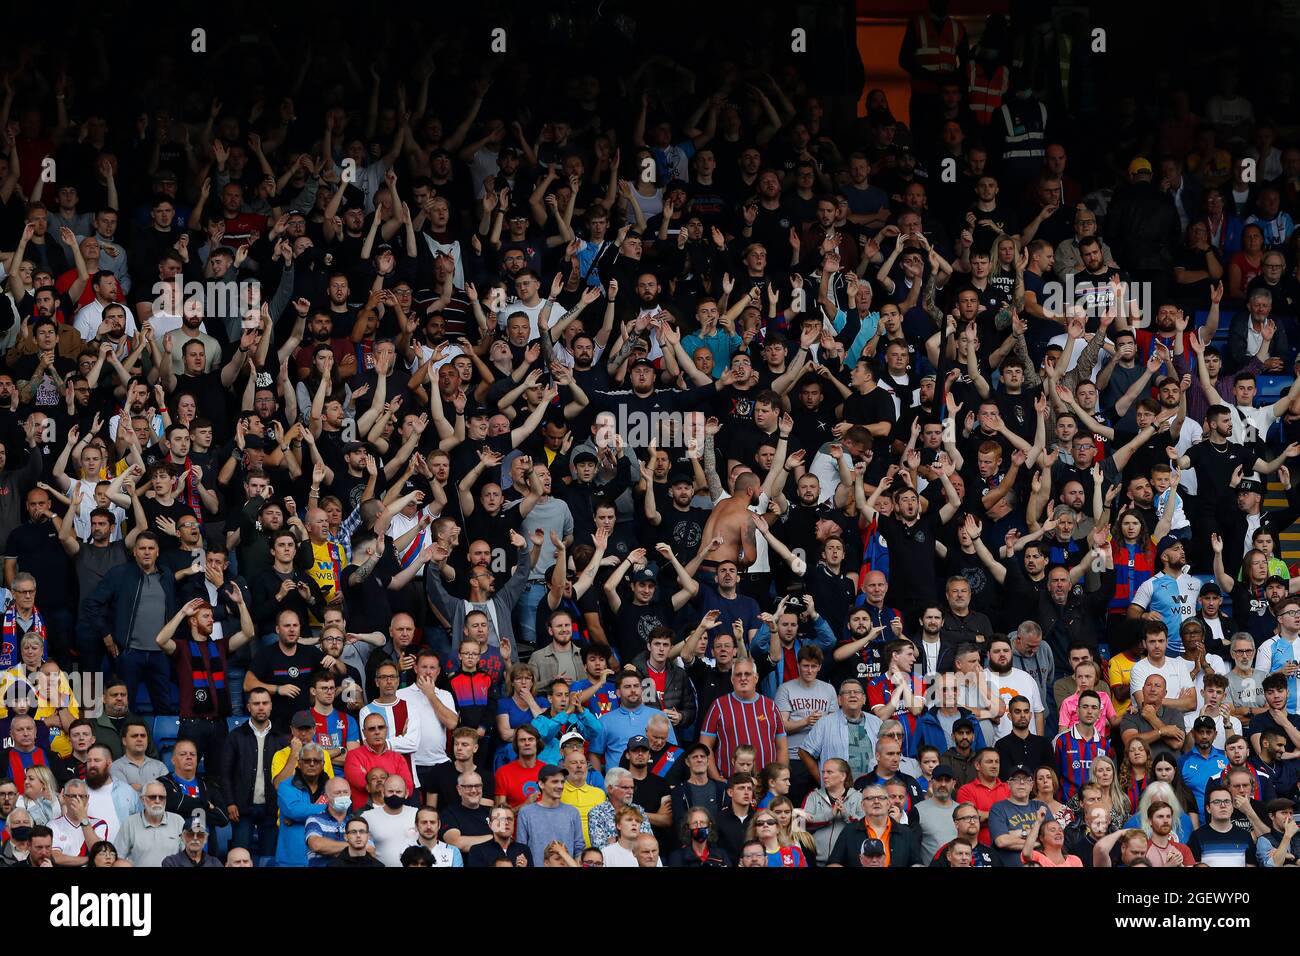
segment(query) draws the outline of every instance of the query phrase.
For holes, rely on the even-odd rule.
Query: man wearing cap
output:
[[[1238,630],[1235,620],[1222,612],[1223,598],[1223,590],[1216,581],[1208,581],[1202,584],[1198,597],[1198,611],[1196,618],[1201,624],[1204,631],[1207,650],[1221,657],[1225,662],[1232,663],[1233,636]]]
[[[958,785],[953,769],[949,765],[941,763],[931,772],[930,783],[925,800],[919,802],[915,808],[919,823],[921,861],[934,860],[941,846],[957,838],[957,829],[953,818],[956,805],[952,797]]]
[[[869,784],[861,790],[865,815],[862,821],[848,825],[836,841],[826,865],[830,867],[860,867],[864,865],[861,858],[864,841],[875,857],[883,856],[883,861],[876,865],[893,868],[908,867],[919,864],[921,860],[919,839],[915,831],[890,815],[890,804],[884,787],[877,784]]]
[[[159,865],[164,868],[221,868],[222,864],[217,859],[206,852],[208,833],[207,825],[202,816],[196,815],[188,818],[183,826],[181,836],[183,849],[179,852],[164,858]]]
[[[1218,729],[1214,719],[1199,716],[1192,724],[1193,748],[1181,759],[1180,770],[1184,781],[1194,794],[1195,808],[1186,808],[1204,814],[1205,791],[1210,781],[1224,773],[1228,767],[1227,754],[1213,746]]]
[[[536,801],[524,805],[518,812],[516,839],[528,847],[534,866],[544,866],[545,847],[557,839],[577,858],[586,845],[581,816],[577,808],[562,801],[568,771],[561,767],[546,765],[538,773],[539,795]]]
[[[1114,202],[1106,218],[1107,235],[1112,244],[1116,260],[1123,263],[1135,281],[1152,283],[1157,299],[1162,298],[1177,254],[1181,246],[1181,230],[1177,210],[1172,200],[1152,182],[1152,165],[1145,157],[1137,156],[1128,166],[1129,187],[1117,191]]]
[[[1168,653],[1172,658],[1180,657],[1183,650],[1180,632],[1182,622],[1194,616],[1201,587],[1201,580],[1187,571],[1185,544],[1179,539],[1167,534],[1157,546],[1157,557],[1161,565],[1161,570],[1142,584],[1134,595],[1127,611],[1128,619],[1164,620],[1169,643]]]
[[[1039,809],[1048,809],[1041,801],[1031,798],[1034,781],[1034,771],[1023,765],[1017,765],[1009,771],[1007,780],[1008,796],[990,806],[988,820],[988,830],[996,853],[1004,866],[1015,867],[1023,866],[1021,855],[1025,848],[1027,836],[1037,820]]]
[[[1300,865],[1300,828],[1294,818],[1294,801],[1280,796],[1267,802],[1264,808],[1267,821],[1270,825],[1270,830],[1256,840],[1256,856],[1259,866],[1269,868]]]

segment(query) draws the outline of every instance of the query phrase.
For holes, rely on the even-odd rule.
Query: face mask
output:
[[[394,810],[399,809],[405,804],[405,798],[397,795],[388,795],[384,797],[384,802],[387,807]]]
[[[341,796],[331,799],[331,807],[337,812],[346,812],[351,807],[351,798],[348,796]]]
[[[17,826],[10,829],[11,836],[14,841],[23,842],[29,841],[32,835],[33,828],[26,826]]]
[[[706,826],[704,827],[697,827],[692,830],[692,836],[695,841],[702,843],[707,842],[710,832],[710,828]]]

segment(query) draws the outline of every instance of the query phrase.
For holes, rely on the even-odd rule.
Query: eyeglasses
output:
[[[969,815],[964,817],[954,818],[954,822],[965,822],[978,821],[979,819],[978,815]]]
[[[760,827],[777,826],[777,821],[773,819],[756,820],[756,826]]]
[[[483,784],[458,784],[459,789],[474,790],[483,790]]]
[[[300,763],[309,764],[324,763],[323,758],[305,757],[307,758],[300,758]]]
[[[875,802],[888,800],[886,796],[864,796],[862,799],[865,801]]]
[[[1218,806],[1231,805],[1232,801],[1229,799],[1219,799],[1215,800],[1211,800],[1206,803],[1211,806]]]
[[[142,797],[143,800],[152,801],[166,801],[166,795],[147,795],[147,794]]]

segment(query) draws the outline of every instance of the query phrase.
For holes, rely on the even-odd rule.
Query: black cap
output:
[[[343,444],[342,449],[342,453],[346,455],[358,451],[364,451],[366,447],[364,443],[357,441],[353,441]]]
[[[973,733],[975,729],[974,723],[970,720],[965,718],[960,718],[954,722],[952,729],[953,731],[960,730],[967,730]]]
[[[698,740],[686,746],[684,756],[688,757],[696,752],[701,751],[707,754],[711,755],[712,751],[708,745]]]
[[[649,741],[647,737],[643,735],[635,735],[628,740],[626,747],[626,751],[631,751],[636,749],[643,748],[648,750],[652,749]]]
[[[309,712],[304,710],[294,714],[291,719],[291,728],[296,729],[314,729],[316,725],[315,720]]]
[[[862,841],[859,851],[860,855],[866,857],[881,857],[885,856],[886,852],[884,844],[880,839],[869,838]]]
[[[477,405],[466,408],[465,417],[467,420],[471,418],[478,417],[490,418],[492,414],[491,410],[482,405]]]
[[[1284,810],[1292,810],[1295,806],[1295,802],[1285,797],[1277,797],[1267,802],[1264,807],[1267,814],[1270,814]]]
[[[1011,768],[1007,776],[1008,781],[1012,778],[1021,775],[1027,776],[1033,779],[1034,773],[1030,768],[1023,764],[1017,764]]]
[[[630,581],[635,582],[657,582],[658,576],[658,566],[653,562],[648,562],[645,566],[640,569],[633,571],[630,576]]]
[[[586,461],[597,462],[598,460],[597,456],[589,449],[584,448],[574,453],[571,459],[571,463],[576,464]]]
[[[1192,730],[1208,730],[1217,732],[1218,728],[1216,722],[1211,718],[1207,716],[1202,716],[1193,721]]]
[[[941,778],[956,779],[953,769],[949,765],[943,764],[939,764],[930,775],[932,780]]]
[[[183,825],[183,832],[190,832],[207,834],[209,831],[204,815],[200,814],[196,814],[187,818]]]
[[[643,367],[647,367],[653,370],[655,365],[648,359],[643,357],[635,360],[629,364],[629,370],[634,368]]]
[[[693,472],[688,466],[678,464],[674,464],[670,469],[668,476],[668,483],[670,486],[674,484],[683,483],[694,485],[695,479]]]
[[[1248,478],[1240,481],[1236,489],[1237,494],[1248,492],[1263,493],[1263,484],[1257,480]]]
[[[1222,597],[1223,593],[1221,588],[1216,582],[1210,581],[1202,585],[1199,592],[1199,596],[1213,595]]]
[[[1267,577],[1264,583],[1265,586],[1276,583],[1288,588],[1289,588],[1289,581],[1281,576],[1276,574],[1272,574]]]

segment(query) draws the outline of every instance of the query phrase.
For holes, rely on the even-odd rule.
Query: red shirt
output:
[[[352,789],[352,800],[354,808],[365,806],[369,799],[366,787],[366,775],[372,768],[381,767],[391,774],[398,773],[407,784],[408,793],[414,794],[416,789],[413,777],[406,757],[386,746],[384,751],[376,753],[365,744],[347,752],[344,768],[345,775]]]
[[[1010,798],[1010,790],[1007,783],[999,780],[992,788],[987,787],[978,778],[962,786],[957,792],[956,798],[957,802],[970,802],[983,814],[987,815],[992,806],[999,801]],[[987,846],[991,845],[991,838],[986,821],[981,827],[978,842]]]
[[[506,796],[508,804],[516,809],[526,803],[528,796],[539,791],[538,775],[543,766],[539,760],[532,768],[524,768],[517,759],[501,766],[494,775],[495,794]]]
[[[731,757],[738,745],[748,744],[757,750],[756,767],[763,767],[777,759],[777,739],[785,737],[785,729],[780,715],[771,699],[761,695],[750,701],[742,701],[732,692],[713,703],[701,728],[701,736],[710,737],[719,773],[725,778],[731,774]]]

